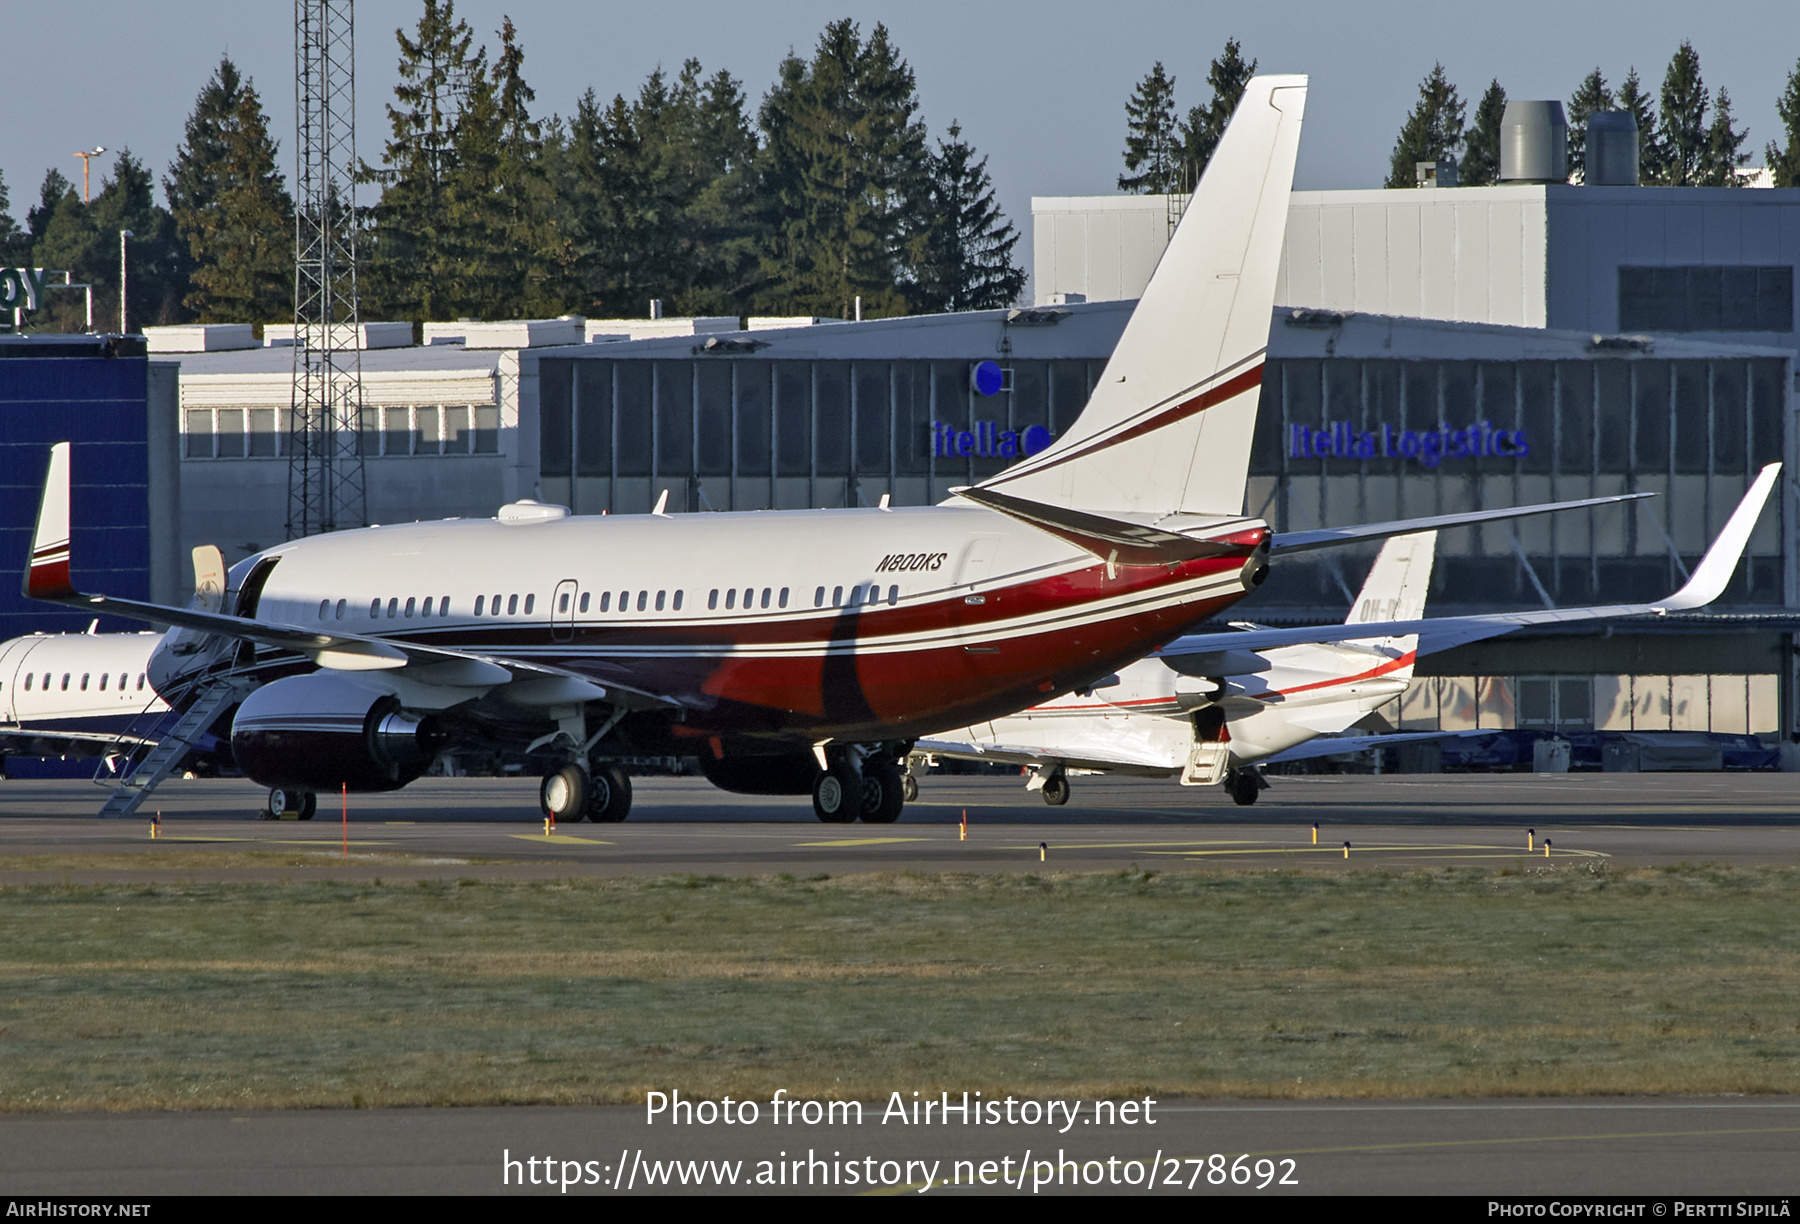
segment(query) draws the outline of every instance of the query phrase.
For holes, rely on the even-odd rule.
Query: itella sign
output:
[[[34,311],[40,308],[43,299],[45,270],[41,268],[0,268],[0,309]]]
[[[1511,458],[1529,455],[1530,451],[1526,430],[1495,429],[1490,422],[1484,421],[1459,430],[1444,426],[1428,430],[1398,430],[1386,422],[1374,430],[1361,430],[1347,422],[1325,422],[1318,428],[1297,424],[1290,426],[1289,458],[1303,459],[1336,458],[1362,460],[1390,458],[1411,461],[1433,469],[1445,461],[1488,457]]]

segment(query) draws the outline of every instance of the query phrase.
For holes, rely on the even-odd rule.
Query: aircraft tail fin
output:
[[[1435,557],[1436,531],[1427,531],[1409,535],[1393,537],[1384,543],[1346,619],[1345,624],[1354,624],[1418,619],[1423,613]]]
[[[28,563],[22,584],[22,594],[28,598],[57,601],[77,596],[70,574],[71,536],[69,443],[61,442],[53,445]]]
[[[1306,90],[1303,76],[1263,76],[1251,80],[1166,250],[1086,407],[1061,438],[1040,454],[982,483],[1026,500],[1104,514],[1241,515]]]

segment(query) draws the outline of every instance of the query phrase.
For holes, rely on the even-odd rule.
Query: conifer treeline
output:
[[[1004,306],[1015,302],[1027,278],[1012,256],[1020,235],[999,211],[985,164],[954,123],[934,142],[920,117],[914,74],[881,24],[865,33],[848,19],[828,25],[809,59],[790,54],[758,106],[735,77],[688,60],[676,73],[652,72],[633,96],[603,101],[590,87],[569,116],[536,117],[518,30],[506,19],[492,57],[447,0],[427,0],[416,28],[396,31],[401,61],[381,164],[362,167],[360,307],[366,320],[643,315],[654,298],[671,314],[851,316],[859,297],[865,317]],[[22,230],[10,219],[4,181],[0,181],[0,264],[66,268],[96,285],[96,324],[116,320],[117,229],[131,228],[131,323],[266,322],[292,318],[293,211],[256,89],[226,58],[200,94],[164,186],[168,208],[155,204],[149,173],[125,152],[90,205],[53,169]],[[38,329],[79,330],[80,300],[65,294],[33,319]]]

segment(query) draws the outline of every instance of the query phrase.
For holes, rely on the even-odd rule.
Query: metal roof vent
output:
[[[1637,186],[1639,181],[1639,133],[1635,118],[1628,110],[1594,111],[1588,118],[1585,151],[1584,185],[1615,186]]]
[[[1500,135],[1500,181],[1505,182],[1565,182],[1567,178],[1567,126],[1562,103],[1553,101],[1508,101],[1503,114]]]

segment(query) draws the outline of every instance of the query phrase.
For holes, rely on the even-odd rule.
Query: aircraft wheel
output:
[[[586,809],[590,787],[588,775],[579,765],[571,765],[545,776],[540,787],[540,806],[544,814],[559,822],[575,822],[581,820]]]
[[[1059,771],[1047,778],[1041,790],[1042,798],[1048,806],[1061,806],[1067,803],[1070,793],[1070,786],[1065,774]]]
[[[1260,789],[1256,775],[1249,769],[1233,770],[1227,780],[1226,787],[1237,806],[1250,806],[1256,802]]]
[[[311,820],[316,812],[317,798],[315,792],[294,790],[283,788],[273,788],[269,794],[268,809],[272,819],[287,818],[289,813],[293,814],[291,818],[301,820]]]
[[[629,777],[622,768],[614,766],[598,770],[591,776],[592,792],[589,798],[587,811],[588,819],[596,823],[617,823],[627,819],[632,802],[632,790]]]
[[[315,792],[307,791],[302,793],[300,799],[299,820],[308,821],[314,818],[317,808],[317,796]]]
[[[861,806],[862,794],[861,780],[854,771],[842,766],[835,766],[820,773],[814,780],[812,794],[815,813],[820,821],[828,823],[848,823],[856,819]]]
[[[902,776],[902,797],[904,802],[913,802],[917,800],[919,793],[919,787],[916,777],[909,772]]]
[[[890,762],[871,761],[865,769],[864,782],[864,802],[860,818],[866,823],[893,823],[899,818],[904,806],[903,780],[899,770]]]

